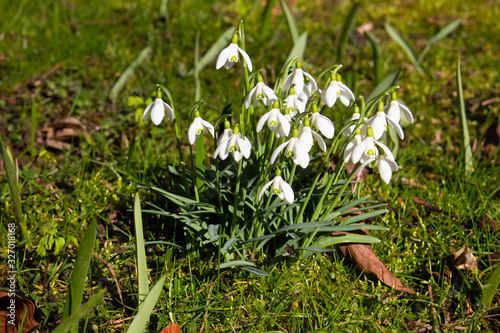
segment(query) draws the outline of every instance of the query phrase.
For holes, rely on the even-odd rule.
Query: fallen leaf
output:
[[[416,293],[412,289],[405,286],[402,283],[393,273],[389,271],[382,261],[381,261],[373,250],[370,244],[361,244],[353,243],[341,245],[339,247],[343,254],[353,262],[363,273],[367,274],[374,273],[380,281],[390,287],[396,290],[412,294]],[[333,235],[338,235],[349,234],[348,232],[334,232]],[[364,230],[360,230],[365,234],[368,235],[368,231]]]
[[[22,332],[29,332],[39,324],[34,319],[35,306],[30,300],[16,295],[14,298],[9,296],[8,292],[0,292],[0,333],[17,333],[18,331],[17,326],[25,315],[22,330]],[[14,319],[9,315],[11,311],[9,308],[13,303],[15,307],[15,325],[13,326],[9,324],[9,320]]]
[[[451,268],[454,268],[460,270],[472,270],[477,268],[477,258],[473,255],[472,250],[470,250],[466,244],[462,248],[446,258],[450,263]]]
[[[180,331],[179,326],[177,323],[173,323],[168,325],[167,326],[158,333],[179,333]]]

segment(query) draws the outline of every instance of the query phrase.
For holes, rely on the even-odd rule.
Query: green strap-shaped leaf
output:
[[[420,72],[425,73],[425,71],[421,65],[418,60],[415,52],[413,49],[399,33],[393,26],[387,23],[386,25],[385,23],[385,28],[390,37],[403,49],[410,59],[413,64]]]
[[[286,63],[294,57],[299,55],[303,56],[306,47],[307,41],[307,32],[303,32],[299,37],[297,41],[294,45],[288,56],[288,57],[285,63]]]
[[[73,327],[77,326],[79,321],[85,317],[99,302],[104,296],[107,290],[103,288],[99,293],[81,307],[79,308],[73,313],[68,317],[63,320],[51,333],[65,333],[70,331]]]
[[[457,19],[444,27],[434,36],[428,41],[424,49],[419,56],[418,61],[420,63],[422,62],[427,52],[429,51],[431,47],[439,42],[443,39],[445,38],[454,31],[461,25],[462,19]]]
[[[295,20],[292,13],[291,12],[286,3],[286,1],[282,0],[280,0],[280,4],[286,19],[288,28],[292,39],[293,44],[294,46],[297,42],[299,38],[299,31]]]
[[[149,46],[142,50],[139,54],[125,70],[124,70],[119,78],[112,88],[109,95],[110,99],[114,101],[127,82],[130,78],[134,71],[140,64],[146,60],[153,47]]]
[[[137,314],[132,322],[128,328],[126,332],[137,333],[144,332],[148,321],[160,296],[166,279],[166,275],[163,275],[157,283],[153,287],[146,297],[143,302],[140,306]]]
[[[354,234],[347,234],[343,235],[333,236],[328,237],[324,237],[318,240],[318,241],[311,245],[311,247],[322,248],[333,245],[337,244],[346,243],[379,243],[380,239],[371,236]]]
[[[469,177],[473,170],[473,161],[472,152],[470,144],[470,137],[467,124],[467,119],[465,111],[465,106],[463,92],[461,72],[460,55],[457,60],[456,76],[457,84],[457,95],[459,107],[459,114],[462,131],[463,146],[464,150],[465,166],[466,173]]]
[[[340,62],[344,53],[344,51],[347,40],[348,35],[354,24],[358,8],[359,8],[359,2],[356,2],[351,9],[344,23],[337,47],[337,60]]]
[[[254,263],[246,261],[240,260],[237,260],[233,261],[228,261],[219,265],[220,270],[221,269],[236,266],[251,266],[255,267],[256,266]]]
[[[137,192],[135,197],[134,206],[134,220],[136,244],[137,265],[138,287],[138,304],[142,304],[142,302],[145,298],[149,291],[149,287],[148,272],[144,240],[141,206],[139,197]]]
[[[65,305],[63,319],[67,318],[76,312],[80,307],[83,295],[83,291],[85,286],[87,274],[89,268],[93,250],[96,237],[97,221],[93,220],[85,234],[75,262],[67,294],[67,301]],[[72,332],[77,332],[79,326],[75,325],[72,330]]]
[[[366,101],[368,101],[372,100],[374,98],[385,90],[393,86],[397,79],[399,74],[399,71],[393,71],[386,76],[375,88],[370,94]]]

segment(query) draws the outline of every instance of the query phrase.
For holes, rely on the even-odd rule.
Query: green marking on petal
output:
[[[202,133],[204,132],[203,129],[198,129],[197,134],[198,135],[204,134]]]
[[[279,189],[275,188],[273,188],[273,194],[279,195],[280,193]]]
[[[291,150],[290,150],[286,152],[286,157],[295,157],[295,155],[293,151]]]
[[[263,99],[264,98],[264,94],[260,93],[258,94],[257,95],[257,99]]]
[[[276,121],[272,120],[271,122],[270,120],[269,126],[276,127],[277,125]]]
[[[238,60],[237,56],[233,56],[228,60],[231,62],[237,62]]]
[[[375,151],[373,149],[369,149],[366,153],[366,155],[371,156],[369,155],[375,156]]]
[[[237,146],[232,145],[234,146],[230,146],[229,151],[229,152],[233,152],[237,150],[236,147]]]

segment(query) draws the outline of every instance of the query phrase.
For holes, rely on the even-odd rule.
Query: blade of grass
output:
[[[287,24],[291,38],[294,46],[297,42],[299,38],[299,31],[295,20],[292,13],[284,0],[280,0],[280,4],[287,22]]]
[[[80,307],[83,295],[83,291],[85,286],[87,274],[89,268],[96,237],[97,225],[97,221],[93,220],[86,232],[76,259],[67,294],[67,300],[65,305],[63,319],[67,318],[75,313]],[[72,332],[78,332],[78,325],[74,325]]]
[[[435,35],[428,41],[424,49],[419,56],[418,61],[421,64],[426,54],[430,49],[433,45],[437,44],[440,41],[445,38],[454,31],[461,25],[462,19],[457,19],[444,27]]]
[[[375,84],[379,84],[381,82],[382,78],[382,49],[379,42],[377,40],[374,35],[369,32],[365,32],[364,35],[368,38],[372,45],[374,64],[374,80]]]
[[[463,145],[464,150],[465,166],[466,175],[468,176],[472,173],[473,169],[473,165],[472,152],[470,144],[470,137],[467,124],[467,119],[465,111],[465,105],[464,100],[461,73],[461,67],[460,60],[461,62],[460,55],[457,60],[456,76],[457,84],[457,94],[459,109],[459,113],[460,121],[462,129]]]
[[[137,332],[144,332],[148,321],[153,310],[161,294],[166,279],[166,275],[163,275],[157,283],[153,287],[146,297],[143,302],[140,306],[137,314],[132,322],[128,328],[126,332],[136,333]]]
[[[421,73],[425,73],[425,71],[421,65],[418,60],[415,52],[413,49],[399,33],[393,26],[387,23],[386,25],[385,23],[385,28],[390,37],[402,48],[410,59],[413,64]]]
[[[358,9],[360,4],[359,2],[355,2],[352,7],[344,23],[337,47],[337,59],[340,63],[341,61],[344,53],[348,35],[354,24]]]
[[[140,201],[138,192],[135,197],[134,206],[134,218],[135,234],[136,242],[137,264],[138,286],[138,304],[141,305],[149,291],[149,283],[147,269],[147,265],[145,248],[143,231],[142,216]]]
[[[72,328],[76,326],[80,320],[84,318],[99,302],[104,296],[107,290],[108,289],[102,289],[99,293],[87,302],[81,307],[76,310],[72,315],[64,319],[51,333],[64,333],[69,332]]]
[[[13,204],[16,218],[19,228],[21,232],[21,241],[24,242],[28,240],[28,233],[27,229],[22,212],[21,202],[20,197],[17,180],[16,173],[13,162],[10,157],[4,144],[0,133],[0,152],[3,162]]]
[[[146,60],[153,47],[149,46],[142,50],[139,54],[132,62],[123,72],[119,78],[110,91],[109,98],[114,102],[116,98],[127,82],[130,78],[136,68]]]

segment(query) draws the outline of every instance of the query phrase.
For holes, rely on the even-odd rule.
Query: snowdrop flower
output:
[[[371,118],[367,122],[368,126],[373,127],[373,135],[376,141],[383,135],[384,131],[387,131],[387,123],[394,128],[401,139],[404,139],[404,134],[402,129],[400,125],[384,112],[384,107],[383,102],[379,99],[378,106],[378,110],[376,114]]]
[[[378,155],[376,159],[374,167],[378,168],[380,175],[381,179],[388,185],[392,176],[392,172],[394,172],[398,171],[398,166],[393,157],[386,156],[382,155]]]
[[[317,90],[317,86],[316,82],[313,77],[309,74],[303,71],[301,66],[301,62],[298,60],[296,63],[296,69],[285,78],[283,85],[283,90],[286,91],[293,85],[295,86],[295,90],[296,94],[301,95],[303,91],[305,83],[304,82],[304,77],[306,77],[311,83],[313,90]]]
[[[301,144],[308,152],[312,149],[313,141],[313,136],[316,141],[317,141],[318,145],[322,151],[326,151],[326,144],[322,137],[316,132],[312,130],[310,126],[310,122],[308,118],[305,118],[303,127],[301,129],[298,136],[298,140]]]
[[[338,97],[344,105],[348,106],[351,100],[356,100],[352,92],[346,85],[341,82],[341,77],[338,73],[331,72],[331,77],[330,81],[325,89],[321,93],[321,102],[331,108],[335,103]]]
[[[354,112],[352,116],[345,122],[347,123],[354,120],[358,120],[360,117],[359,108],[356,104],[354,107]],[[347,137],[349,137],[355,129],[356,125],[351,125],[345,130],[344,130],[343,134]],[[363,124],[361,127],[362,133],[365,134],[366,134],[366,126]],[[368,121],[367,120],[366,116],[364,119],[364,122]]]
[[[401,109],[405,115],[407,119],[410,123],[413,123],[413,116],[410,110],[405,106],[397,101],[397,97],[395,92],[392,92],[391,96],[391,100],[390,104],[386,105],[384,109],[389,117],[395,122],[398,123],[400,122],[401,114]]]
[[[286,105],[285,110],[286,110],[290,113],[292,117],[298,112],[303,113],[305,110],[305,103],[299,99],[297,95],[295,94],[295,90],[293,86],[289,89],[288,93],[288,97],[285,100]]]
[[[229,138],[233,133],[232,129],[230,127],[231,125],[229,121],[227,120],[224,121],[225,128],[222,134],[218,139],[218,145],[223,141]]]
[[[215,159],[218,155],[224,161],[228,156],[230,152],[235,160],[235,161],[239,161],[242,157],[249,158],[251,153],[251,144],[248,138],[241,138],[238,125],[236,125],[234,129],[232,134],[226,139],[219,143],[217,148],[214,154]]]
[[[265,184],[258,194],[258,200],[260,201],[266,190],[272,183],[271,193],[279,196],[281,200],[285,199],[288,203],[292,204],[294,200],[294,193],[290,185],[283,180],[281,176],[281,172],[280,169],[276,169],[275,178],[271,181]]]
[[[321,115],[318,110],[316,104],[312,104],[312,109],[313,113],[311,115],[311,125],[317,129],[327,138],[332,139],[334,135],[335,130],[334,127],[333,122],[325,116]]]
[[[246,100],[245,104],[245,108],[248,109],[251,99],[254,105],[257,104],[258,100],[262,100],[262,101],[267,107],[272,101],[277,100],[277,97],[272,89],[265,84],[261,75],[259,73],[257,76],[257,83],[253,89],[249,93]]]
[[[190,126],[188,130],[188,138],[191,145],[194,145],[195,142],[199,137],[201,135],[206,131],[209,131],[212,136],[214,137],[214,127],[208,122],[202,119],[198,110],[195,110],[195,118],[193,122]]]
[[[299,143],[298,136],[298,131],[295,127],[292,132],[292,138],[289,140],[278,146],[271,156],[270,163],[273,164],[278,156],[282,150],[286,147],[285,154],[286,157],[291,157],[294,163],[299,165],[303,168],[307,167],[310,159],[308,154],[307,147],[304,147],[300,141]]]
[[[158,90],[157,98],[145,108],[142,119],[144,123],[150,117],[154,125],[158,125],[162,122],[165,115],[171,122],[174,118],[174,113],[172,108],[166,103],[162,100],[161,96],[161,92],[162,91]]]
[[[363,163],[378,156],[379,154],[377,147],[378,146],[383,149],[387,156],[392,156],[390,149],[382,143],[375,140],[374,137],[374,131],[371,127],[367,127],[367,135],[365,139],[360,143],[356,145],[352,152],[351,159],[354,164],[360,161]]]
[[[273,104],[273,108],[268,112],[261,117],[258,123],[256,128],[257,132],[261,131],[265,123],[267,122],[269,129],[279,134],[279,136],[284,137],[288,136],[290,129],[290,123],[288,119],[280,112],[280,106],[277,100]]]
[[[363,140],[361,133],[361,130],[358,128],[352,140],[348,143],[347,144],[344,150],[344,162],[347,163],[351,158],[354,150]],[[365,160],[362,155],[360,161],[364,164]]]
[[[221,51],[217,59],[216,69],[220,69],[223,65],[227,69],[231,68],[234,64],[234,63],[239,61],[239,53],[243,57],[248,68],[251,73],[252,69],[252,64],[248,54],[237,45],[238,39],[238,35],[236,31],[232,38],[231,44],[226,48]]]

